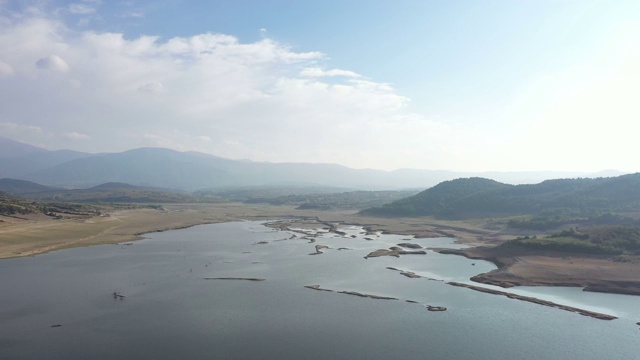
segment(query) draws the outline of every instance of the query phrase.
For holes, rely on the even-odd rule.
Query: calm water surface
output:
[[[410,239],[396,235],[366,236],[375,239],[369,242],[358,226],[341,229],[356,238],[324,234],[313,244],[299,237],[288,239],[295,233],[273,230],[253,221],[199,226],[188,229],[150,234],[148,239],[125,245],[108,245],[59,251],[34,257],[0,261],[0,359],[72,359],[107,358],[130,359],[277,359],[289,358],[346,359],[640,359],[640,297],[590,293],[568,288],[518,288],[511,291],[621,316],[618,320],[604,321],[530,303],[456,287],[437,280],[469,282],[470,276],[496,268],[491,263],[435,253],[364,259],[367,252],[409,241],[428,247],[454,246],[451,239]],[[398,301],[369,299],[329,292],[313,291],[302,286],[316,284],[332,290],[348,290],[395,297]],[[406,278],[386,266],[409,270],[436,280]],[[261,282],[203,279],[207,277],[256,277],[268,279]],[[322,255],[309,256],[317,243],[330,246]],[[447,312],[428,312],[422,304],[446,306]],[[114,290],[126,296],[124,300],[113,299]],[[418,301],[415,305],[400,300]]]

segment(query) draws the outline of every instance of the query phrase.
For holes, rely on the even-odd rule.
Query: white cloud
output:
[[[352,71],[338,69],[324,70],[320,68],[316,67],[309,67],[311,68],[306,68],[301,71],[299,75],[306,77],[336,77],[334,76],[350,77],[357,78],[362,76]]]
[[[64,73],[69,71],[69,66],[63,59],[56,55],[50,55],[43,58],[38,59],[35,64],[39,69],[55,71],[56,72],[60,72]]]
[[[42,141],[48,136],[41,126],[35,126],[27,123],[23,124],[12,122],[0,122],[0,136],[6,137],[36,145],[45,147]]]
[[[138,88],[139,91],[145,93],[159,93],[163,91],[164,87],[162,83],[158,82],[149,82],[142,85]]]
[[[11,83],[0,82],[0,90],[7,94],[0,109],[0,117],[15,119],[16,123],[29,123],[46,129],[39,141],[48,141],[51,148],[66,147],[65,138],[84,139],[87,135],[74,130],[80,128],[92,134],[91,142],[77,142],[77,149],[90,152],[124,150],[141,146],[160,146],[183,150],[197,150],[227,157],[272,161],[299,161],[336,162],[359,167],[401,167],[397,154],[428,153],[420,143],[432,144],[442,142],[435,136],[452,136],[432,122],[408,112],[409,99],[400,95],[388,84],[363,79],[359,74],[349,70],[317,68],[314,63],[325,58],[321,52],[298,52],[286,45],[267,38],[245,44],[231,35],[208,33],[162,40],[151,35],[127,39],[117,33],[75,32],[58,21],[37,16],[11,21],[0,33],[0,49],[16,49],[5,61],[11,64],[37,64],[37,69],[68,73],[65,77],[45,76],[24,65],[15,68]],[[410,140],[417,137],[417,129],[421,130],[420,141]],[[326,77],[332,77],[331,83],[323,82]],[[32,106],[35,98],[39,106]],[[379,146],[382,138],[386,146]]]
[[[28,125],[15,123],[13,122],[2,122],[1,124],[0,122],[0,127],[1,127],[8,131],[22,131],[31,132],[42,133],[42,128],[38,126]]]
[[[233,140],[224,140],[223,143],[224,145],[231,146],[238,146],[242,145],[239,141]]]
[[[80,140],[83,136],[75,130],[81,128],[94,135],[90,141],[77,142],[77,149],[91,152],[124,150],[142,146],[160,146],[183,150],[203,151],[226,157],[270,161],[295,161],[336,162],[358,167],[445,167],[455,159],[447,151],[452,139],[470,139],[464,133],[408,112],[409,99],[397,93],[390,85],[363,79],[358,73],[348,70],[319,68],[314,64],[325,57],[321,52],[297,52],[288,46],[266,38],[250,43],[242,43],[235,36],[209,33],[160,41],[157,37],[145,36],[128,39],[117,33],[73,32],[57,21],[37,16],[13,22],[0,33],[0,49],[15,49],[8,58],[0,54],[8,64],[17,64],[11,83],[0,83],[0,90],[7,95],[0,107],[0,118],[11,118],[20,123],[40,126],[44,132],[27,137],[35,143],[47,141],[50,148],[66,148],[69,136]],[[42,60],[38,67],[69,72],[65,78],[42,76],[23,64],[32,64],[47,54],[56,54]],[[323,81],[330,76],[331,84]],[[32,106],[35,98],[39,105]]]
[[[83,133],[73,132],[68,132],[63,135],[66,137],[66,138],[76,140],[87,140],[91,138],[89,135]]]
[[[129,11],[122,13],[120,16],[124,18],[143,18],[145,17],[145,13],[141,11]]]
[[[94,7],[90,6],[85,3],[73,3],[69,5],[68,9],[70,13],[80,15],[86,15],[93,14],[97,11]]]
[[[12,66],[2,61],[0,61],[0,78],[8,77],[13,75],[14,73]]]

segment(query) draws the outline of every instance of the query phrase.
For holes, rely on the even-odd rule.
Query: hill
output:
[[[431,188],[410,197],[398,200],[385,205],[364,210],[360,213],[367,215],[409,216],[437,215],[448,212],[452,209],[452,205],[468,197],[483,193],[491,193],[496,190],[509,188],[514,186],[497,182],[493,180],[475,177],[477,178],[464,178],[453,180],[443,182]]]
[[[89,191],[120,190],[132,189],[136,189],[139,188],[139,187],[125,183],[115,182],[108,182],[110,183],[106,183],[95,186],[85,190]]]
[[[411,197],[403,199],[375,208],[363,210],[361,214],[385,216],[433,216],[450,219],[460,219],[476,217],[527,215],[550,216],[596,216],[611,212],[636,212],[640,210],[640,172],[611,178],[583,179],[568,179],[548,180],[534,185],[513,185],[503,184],[489,179],[475,178],[460,179],[444,182]]]
[[[15,195],[22,195],[38,193],[56,191],[63,190],[58,188],[42,185],[34,182],[23,180],[4,178],[0,180],[0,191],[1,191]]]
[[[342,192],[318,194],[292,195],[273,197],[258,196],[245,199],[243,202],[250,203],[262,203],[274,205],[290,205],[295,206],[299,209],[329,210],[334,209],[361,209],[379,205],[415,194],[415,191],[351,191],[347,192]]]
[[[211,194],[192,194],[181,191],[152,188],[136,186],[124,183],[111,182],[84,189],[65,189],[53,188],[31,183],[50,190],[23,194],[24,196],[41,201],[52,202],[75,203],[121,203],[155,204],[168,203],[191,203],[214,202],[222,201],[222,197]]]

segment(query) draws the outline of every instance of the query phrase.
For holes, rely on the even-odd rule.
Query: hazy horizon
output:
[[[190,3],[179,0],[110,2],[95,0],[49,1],[0,2],[0,136],[52,150],[65,149],[92,153],[119,152],[142,147],[158,147],[207,153],[225,158],[261,162],[331,163],[359,169],[427,169],[465,172],[530,171],[598,172],[609,169],[637,173],[634,123],[640,116],[636,95],[640,90],[640,3],[634,1],[438,2],[348,2],[296,3],[269,1]]]
[[[561,176],[571,174],[578,176],[585,176],[590,177],[598,176],[608,177],[632,173],[614,169],[601,169],[597,171],[573,171],[551,170],[547,171],[543,170],[501,171],[488,170],[480,171],[463,171],[451,169],[402,168],[392,169],[369,168],[361,168],[351,167],[337,163],[292,162],[262,161],[257,161],[250,159],[232,159],[224,158],[222,159],[234,160],[243,162],[269,164],[299,164],[322,165],[331,165],[342,166],[356,170],[369,170],[389,172],[390,173],[398,171],[423,171],[449,173],[458,176],[478,176],[483,174],[488,176],[491,174],[524,174],[528,173],[541,175],[541,179],[518,180],[514,182],[509,180],[501,179],[501,181],[508,183],[534,183],[548,179],[554,179],[554,175]],[[86,154],[95,155],[102,155],[115,154],[143,149],[152,149],[169,150],[188,153],[195,153],[216,156],[218,155],[195,151],[184,151],[160,147],[156,147],[150,146],[123,150],[122,152],[102,152],[92,153],[86,152]],[[53,149],[49,149],[38,147],[47,151],[76,151],[68,148]],[[0,140],[7,139],[11,141],[18,141],[0,136]],[[32,146],[37,146],[32,144],[22,143]]]

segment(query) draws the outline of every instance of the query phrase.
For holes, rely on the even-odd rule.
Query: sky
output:
[[[233,159],[276,162],[336,163],[355,168],[395,169],[404,168],[468,171],[595,171],[610,169],[632,172],[640,171],[638,134],[640,130],[640,1],[591,0],[405,1],[324,0],[320,1],[251,0],[188,1],[182,0],[127,1],[87,0],[0,0],[0,136],[55,150],[66,149],[88,152],[116,152],[142,147],[164,147],[182,151],[198,151]]]

